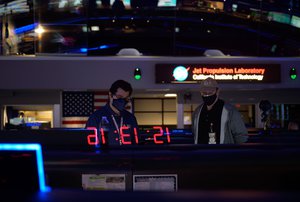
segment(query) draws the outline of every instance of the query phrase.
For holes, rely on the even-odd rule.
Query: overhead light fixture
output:
[[[41,34],[45,32],[45,28],[44,30],[43,26],[39,25],[34,31],[36,32],[34,33]]]
[[[99,26],[91,26],[91,31],[99,31],[100,30]]]
[[[143,54],[141,53],[136,49],[134,48],[124,48],[120,50],[117,54],[119,56],[140,56]]]
[[[209,57],[222,56],[226,56],[223,52],[217,49],[208,49],[204,52],[204,56]]]
[[[144,89],[148,92],[165,92],[170,91],[170,89]]]
[[[173,93],[169,93],[164,95],[166,97],[177,97],[177,94]]]

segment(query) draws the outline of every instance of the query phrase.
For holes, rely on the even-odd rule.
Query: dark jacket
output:
[[[248,132],[243,121],[239,112],[235,107],[227,103],[225,103],[223,107],[221,118],[220,140],[220,144],[236,144],[246,142],[248,139]],[[202,103],[199,107],[197,107],[193,114],[193,125],[192,130],[194,137],[194,143],[197,144],[198,140],[198,136],[201,135],[201,131],[198,130],[199,118],[203,105]]]
[[[124,134],[125,134],[124,138],[125,142],[130,142],[134,144],[138,143],[138,130],[138,125],[135,116],[131,113],[127,111],[125,111],[121,112],[121,116],[116,116],[116,115],[110,107],[109,104],[107,104],[100,109],[94,112],[89,118],[86,124],[86,128],[90,127],[94,127],[98,129],[99,139],[102,144],[103,144],[101,135],[102,135],[100,128],[102,128],[102,132],[104,132],[105,136],[106,144],[109,145],[120,145],[120,135],[118,132],[121,123],[122,121],[122,125],[127,127],[130,129],[123,130]],[[130,137],[128,137],[128,134],[130,134]],[[119,128],[116,128],[116,124],[117,126]]]

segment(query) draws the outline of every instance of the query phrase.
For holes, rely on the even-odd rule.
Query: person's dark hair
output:
[[[261,120],[262,122],[266,122],[268,118],[268,117],[270,114],[272,109],[272,105],[270,101],[268,100],[261,100],[259,104],[259,107],[262,112],[261,116]]]
[[[120,88],[125,91],[128,92],[129,92],[129,96],[131,96],[133,90],[131,84],[123,80],[118,80],[114,82],[111,86],[109,91],[113,94],[115,94],[116,93],[118,88]]]

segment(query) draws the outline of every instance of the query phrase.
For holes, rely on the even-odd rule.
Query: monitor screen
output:
[[[126,7],[130,7],[131,6],[130,3],[131,0],[120,0],[123,1],[124,6]],[[110,4],[113,5],[115,1],[116,0],[110,0]]]
[[[45,183],[45,177],[43,163],[42,150],[40,144],[18,143],[0,143],[0,190],[15,191],[33,192],[40,191],[44,192],[49,190]]]
[[[37,170],[35,152],[33,151],[2,151],[1,149],[0,156],[1,167],[0,180],[1,178],[0,185],[1,190],[5,189],[10,190],[10,189],[21,190],[25,190],[34,191],[39,189]],[[19,168],[22,167],[22,169]]]
[[[158,7],[175,7],[176,5],[177,0],[159,0],[158,5]]]
[[[29,142],[38,143],[42,145],[45,150],[94,150],[96,146],[94,136],[90,135],[93,131],[82,129],[61,129],[39,130],[31,130],[23,129],[25,130],[11,131],[0,131],[0,141],[4,142],[13,143],[24,143]]]

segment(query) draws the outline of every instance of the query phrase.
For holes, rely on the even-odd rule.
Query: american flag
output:
[[[62,94],[62,127],[67,128],[84,128],[89,116],[96,110],[99,109],[107,103],[108,99],[108,92],[99,91],[97,92],[75,91],[77,92],[69,91],[64,91]]]

